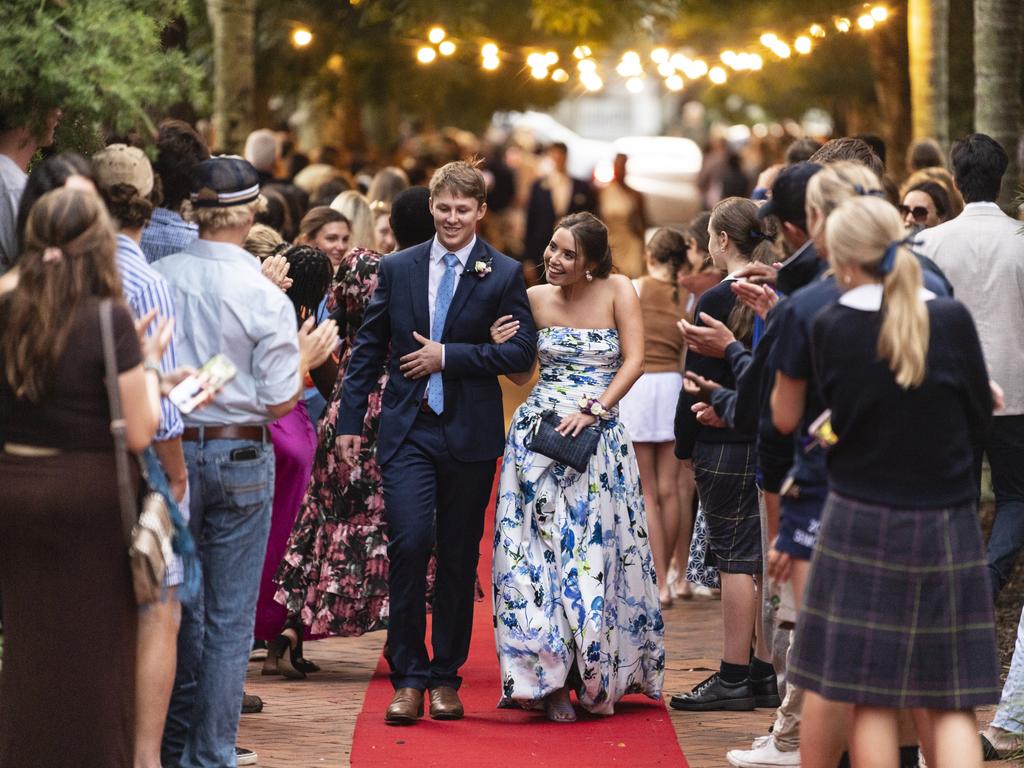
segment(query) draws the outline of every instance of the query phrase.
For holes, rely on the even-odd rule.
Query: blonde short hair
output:
[[[184,220],[197,224],[202,231],[215,231],[237,227],[245,223],[249,218],[265,211],[267,207],[266,198],[261,195],[258,199],[249,203],[235,206],[221,207],[194,207],[188,199],[182,203],[181,215]]]

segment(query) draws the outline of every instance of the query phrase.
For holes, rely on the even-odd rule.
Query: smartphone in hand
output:
[[[168,396],[171,401],[183,415],[190,413],[199,405],[214,393],[218,391],[237,374],[236,366],[224,354],[218,354],[206,361],[197,372],[187,377],[172,389]]]

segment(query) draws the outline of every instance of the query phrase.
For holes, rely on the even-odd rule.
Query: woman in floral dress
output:
[[[345,255],[338,270],[331,316],[338,321],[341,340],[338,383],[318,427],[318,445],[311,482],[274,582],[280,586],[274,599],[285,605],[290,615],[299,615],[310,636],[358,635],[384,627],[387,613],[387,554],[380,472],[375,456],[383,387],[388,377],[383,366],[376,390],[371,392],[363,428],[363,443],[358,467],[350,469],[335,452],[335,429],[343,377],[364,312],[376,287],[380,255],[365,249],[354,249]]]
[[[635,692],[659,699],[664,675],[664,630],[635,454],[617,415],[617,403],[642,373],[644,346],[640,302],[628,278],[610,274],[611,262],[605,226],[589,213],[570,215],[560,222],[544,255],[548,284],[531,287],[529,294],[539,334],[540,379],[527,400],[514,414],[503,460],[496,513],[493,572],[497,646],[505,701],[529,707],[543,706],[549,720],[566,723],[577,719],[569,694],[574,690],[581,707],[594,714],[610,715],[621,696]],[[529,449],[543,411],[554,410],[562,419],[558,430],[567,435],[601,422],[601,438],[584,473]],[[496,329],[499,341],[516,327],[511,323]],[[510,376],[518,382],[529,374]]]

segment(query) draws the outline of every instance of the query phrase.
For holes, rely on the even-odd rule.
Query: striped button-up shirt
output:
[[[177,213],[164,208],[155,208],[149,223],[143,232],[140,247],[148,262],[152,263],[162,258],[185,250],[198,236],[198,225],[187,222]]]
[[[175,318],[175,307],[166,280],[148,264],[142,251],[132,239],[120,233],[117,237],[117,257],[125,299],[137,319],[155,308],[160,318]],[[180,437],[185,429],[180,413],[168,398],[162,398],[160,426],[155,437],[155,441],[164,441]],[[165,374],[178,367],[173,339],[160,362],[160,368]],[[152,333],[155,326],[155,321],[148,330],[148,334]]]

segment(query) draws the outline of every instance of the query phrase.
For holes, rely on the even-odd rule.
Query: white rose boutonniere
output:
[[[472,269],[473,273],[480,279],[485,278],[492,270],[492,264],[490,259],[482,259],[474,262]]]

